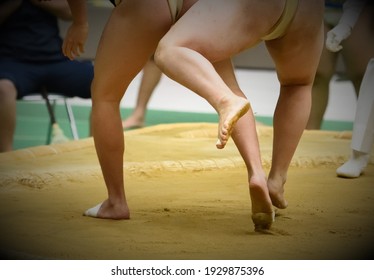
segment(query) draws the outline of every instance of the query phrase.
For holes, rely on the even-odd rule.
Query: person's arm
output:
[[[72,23],[68,29],[66,36],[65,36],[62,48],[64,55],[68,57],[69,59],[73,60],[82,53],[84,52],[84,47],[88,34],[88,22],[86,0],[67,0],[69,4],[73,19]]]
[[[22,2],[22,0],[6,0],[0,2],[0,25],[11,15],[19,8]]]
[[[326,48],[333,52],[340,51],[342,49],[341,42],[350,36],[351,32],[357,21],[367,1],[368,0],[347,0],[343,6],[343,13],[340,19],[338,24],[331,30],[327,33],[326,44]]]

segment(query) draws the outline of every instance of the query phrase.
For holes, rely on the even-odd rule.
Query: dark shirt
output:
[[[7,60],[29,62],[49,62],[66,60],[61,50],[62,43],[62,39],[59,35],[58,19],[53,15],[32,4],[27,0],[23,0],[19,8],[4,22],[0,26],[0,60]],[[0,0],[0,3],[5,1]]]
[[[332,8],[342,8],[343,4],[346,1],[344,0],[325,0],[325,7]]]

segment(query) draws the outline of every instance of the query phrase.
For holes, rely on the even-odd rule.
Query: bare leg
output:
[[[268,180],[268,186],[273,205],[281,209],[286,208],[288,204],[284,197],[284,188],[287,178],[288,169],[308,120],[311,104],[311,91],[314,78],[323,46],[324,40],[322,20],[323,10],[323,2],[313,3],[309,1],[301,1],[299,4],[300,9],[294,20],[294,24],[291,27],[286,36],[279,39],[267,42],[267,47],[275,63],[279,80],[281,85],[280,94],[274,116],[274,130],[272,162]],[[309,21],[310,25],[302,27],[305,20]],[[302,38],[301,40],[295,41],[296,38]],[[304,51],[299,52],[300,48]]]
[[[284,197],[284,185],[287,179],[287,172],[293,156],[303,132],[309,116],[310,105],[311,101],[310,99],[311,85],[306,85],[304,86],[281,86],[280,96],[276,108],[274,116],[274,130],[273,147],[272,162],[268,180],[268,186],[273,205],[281,209],[286,208],[288,204]]]
[[[219,95],[226,96],[230,94],[222,84],[209,62],[222,60],[245,48],[253,46],[258,42],[261,37],[267,34],[279,17],[282,12],[284,1],[231,1],[219,1],[199,0],[161,41],[155,55],[156,63],[169,75],[192,90],[199,93],[205,98],[220,112],[220,107],[213,105]],[[272,168],[269,176],[268,185],[273,205],[284,209],[287,205],[283,197],[283,187],[286,180],[288,168],[305,126],[309,115],[311,99],[311,88],[323,45],[323,13],[324,5],[323,1],[300,1],[298,11],[293,22],[284,37],[271,41],[267,45],[276,64],[278,76],[282,86],[280,99],[278,103],[274,131],[274,147]],[[218,46],[211,42],[221,42]],[[262,18],[266,13],[267,21]]]
[[[321,127],[323,121],[324,115],[328,105],[329,95],[330,82],[332,77],[335,72],[336,63],[337,59],[337,54],[330,51],[325,48],[323,48],[315,78],[312,89],[312,104],[310,114],[306,128],[310,130],[319,130]],[[325,27],[325,34],[329,29],[326,25]]]
[[[220,118],[218,136],[219,140],[217,147],[223,149],[236,122],[249,108],[247,101],[240,97],[235,96],[220,78],[212,66],[212,62],[223,60],[247,47],[257,44],[260,37],[270,30],[282,12],[283,1],[273,1],[270,7],[268,2],[256,1],[256,5],[251,1],[208,1],[199,1],[177,22],[160,42],[155,55],[155,60],[165,74],[198,94],[207,100],[218,113]],[[265,22],[260,16],[266,10],[271,19]],[[251,17],[246,13],[251,10]],[[243,23],[243,17],[247,22]]]
[[[103,174],[108,193],[108,199],[97,207],[86,212],[86,215],[102,218],[121,219],[128,219],[130,214],[125,194],[123,166],[124,144],[124,137],[119,107],[121,99],[129,84],[144,66],[155,50],[157,43],[170,27],[171,23],[170,13],[166,1],[142,0],[123,0],[120,5],[115,8],[106,26],[99,45],[95,63],[95,73],[92,88],[92,118],[93,134],[96,150]]]
[[[232,137],[245,163],[247,168],[249,187],[252,209],[252,217],[256,230],[269,229],[274,219],[274,214],[272,204],[267,186],[266,175],[263,169],[262,164],[259,145],[256,128],[255,120],[251,107],[246,114],[241,118],[238,121],[233,130]],[[239,96],[245,97],[244,93],[240,89],[236,79],[232,65],[230,60],[226,60],[219,63],[215,63],[214,65],[217,71],[225,82],[234,93]]]
[[[208,101],[217,112],[219,115],[219,123],[218,140],[216,144],[217,148],[222,149],[226,144],[229,138],[233,128],[238,119],[248,111],[249,107],[248,101],[244,98],[233,95],[231,90],[227,86],[221,79],[211,63],[198,53],[186,48],[178,48],[173,50],[173,54],[168,55],[161,59],[163,60],[162,69],[166,75],[197,93]],[[187,68],[204,69],[195,75],[186,75],[185,73]],[[169,59],[172,59],[181,63],[177,68],[170,67],[168,63]],[[156,54],[160,59],[161,52]],[[178,57],[181,59],[175,60],[173,57]]]
[[[136,105],[131,115],[127,119],[123,121],[123,129],[139,128],[144,126],[146,112],[148,103],[153,93],[161,78],[162,73],[152,59],[150,59],[145,66],[143,70],[143,74],[140,85]]]
[[[15,131],[16,123],[16,103],[17,91],[15,87],[11,81],[3,79],[4,80],[0,80],[0,124],[1,122],[0,129],[0,152],[5,152],[13,150],[13,140]]]
[[[374,59],[371,59],[367,67],[361,86],[359,94],[355,118],[354,123],[352,141],[351,145],[352,149],[352,153],[351,157],[347,162],[337,169],[338,176],[350,178],[358,178],[363,172],[368,163],[371,149],[374,141],[374,63]]]

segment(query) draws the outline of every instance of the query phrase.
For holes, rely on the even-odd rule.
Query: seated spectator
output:
[[[0,121],[0,152],[12,151],[13,147],[13,141],[16,124],[16,100],[40,92],[44,88],[49,92],[57,93],[69,97],[91,98],[90,88],[93,77],[93,66],[91,62],[71,61],[64,56],[61,49],[62,39],[59,34],[58,19],[71,21],[72,17],[69,6],[66,0],[43,1],[35,0],[0,0]]]

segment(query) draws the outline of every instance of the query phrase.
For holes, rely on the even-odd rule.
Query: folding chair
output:
[[[70,101],[68,97],[58,94],[52,94],[48,93],[44,87],[40,93],[29,95],[24,97],[23,100],[28,101],[38,101],[43,100],[45,101],[50,119],[50,123],[48,129],[46,144],[56,143],[61,142],[65,142],[69,140],[64,134],[62,130],[59,126],[56,119],[55,112],[55,105],[58,100],[63,100],[69,121],[71,132],[74,140],[78,140],[79,138],[78,130],[77,129],[75,119]]]

